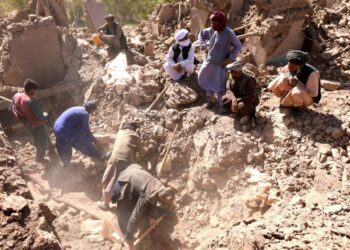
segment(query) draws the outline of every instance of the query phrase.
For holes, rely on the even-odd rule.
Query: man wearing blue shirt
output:
[[[90,101],[81,106],[72,107],[68,109],[61,114],[56,121],[54,125],[54,131],[56,138],[56,145],[57,151],[64,166],[69,166],[72,156],[72,147],[84,154],[97,159],[101,159],[103,158],[100,151],[96,147],[94,144],[98,143],[96,139],[91,132],[89,126],[89,115],[95,111],[97,107],[95,101]]]

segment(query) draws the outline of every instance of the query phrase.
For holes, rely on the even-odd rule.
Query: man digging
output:
[[[108,161],[107,166],[102,179],[102,184],[103,202],[99,206],[101,209],[105,210],[109,209],[109,205],[110,199],[112,193],[112,189],[120,173],[124,170],[131,164],[136,162],[136,153],[138,152],[141,158],[145,153],[142,147],[141,140],[139,136],[136,131],[140,123],[134,122],[127,122],[122,125],[120,130],[117,134],[111,155]]]
[[[33,98],[39,87],[38,83],[30,79],[26,79],[24,83],[24,93],[18,93],[14,95],[12,99],[11,110],[17,119],[17,120],[22,122],[28,130],[30,130],[33,136],[34,140],[34,145],[36,149],[36,161],[41,162],[45,161],[44,157],[48,148],[50,151],[50,155],[56,155],[52,144],[50,140],[48,132],[46,126],[48,122],[48,113],[42,111],[40,106],[38,102]]]
[[[132,164],[123,171],[120,174],[112,189],[112,201],[117,203],[117,215],[120,228],[130,249],[135,249],[134,244],[134,234],[139,230],[143,233],[144,226],[148,224],[146,220],[147,218],[151,219],[155,213],[158,218],[161,216],[156,212],[160,208],[161,210],[170,209],[173,205],[173,192],[171,188],[166,187],[157,179],[140,166],[136,164]],[[161,207],[156,207],[158,202]]]

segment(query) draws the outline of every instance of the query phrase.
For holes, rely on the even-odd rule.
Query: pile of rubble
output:
[[[319,4],[301,0],[291,1],[255,1],[256,5],[244,0],[238,9],[242,10],[244,3],[249,10],[241,19],[243,24],[248,24],[245,32],[258,34],[245,40],[245,53],[241,57],[247,62],[245,70],[257,77],[261,85],[261,98],[255,126],[250,128],[231,116],[220,116],[202,106],[196,73],[187,80],[175,83],[161,70],[165,54],[174,41],[173,32],[180,27],[190,28],[193,33],[206,24],[209,12],[217,3],[232,10],[239,1],[196,1],[178,2],[161,6],[155,11],[148,22],[133,30],[125,29],[131,50],[104,65],[106,56],[102,48],[94,48],[87,40],[88,35],[81,29],[74,32],[80,38],[75,42],[67,44],[76,45],[74,51],[80,50],[78,58],[80,62],[77,72],[85,87],[91,85],[84,95],[86,100],[97,99],[99,103],[97,110],[90,120],[93,133],[104,135],[113,141],[113,136],[123,120],[141,120],[139,132],[142,138],[143,147],[149,149],[149,154],[139,162],[152,173],[156,175],[158,163],[162,161],[171,138],[175,134],[161,180],[177,190],[176,213],[167,219],[175,226],[162,229],[162,234],[171,234],[171,242],[184,249],[240,249],[323,248],[327,246],[335,249],[349,248],[349,212],[350,148],[348,142],[350,138],[350,95],[343,89],[332,92],[322,90],[322,102],[297,117],[292,117],[278,108],[278,100],[273,98],[265,89],[269,77],[277,74],[276,67],[260,65],[280,60],[290,46],[301,48],[304,40],[303,26],[310,21],[304,18],[306,13],[325,22],[323,26],[332,38],[335,20],[339,23],[346,18],[337,13],[347,12],[347,5],[337,3],[334,7],[340,11],[334,14],[330,9],[318,9]],[[2,216],[13,217],[11,225],[18,219],[28,215],[25,211],[37,211],[31,201],[19,199],[14,207],[10,193],[29,195],[24,182],[14,186],[15,180],[3,178],[5,195],[0,197]],[[53,210],[60,215],[59,221],[54,223],[64,239],[73,245],[76,236],[83,242],[87,235],[76,228],[70,220],[79,225],[87,218],[86,214],[56,203]],[[73,159],[74,171],[79,168],[81,172],[75,172],[76,183],[95,189],[103,172],[103,166],[76,154]],[[6,37],[18,38],[30,28],[39,29],[40,23],[51,26],[52,19],[44,18],[17,32],[10,33],[10,24],[4,24]],[[28,165],[32,149],[15,143],[16,150],[24,162]],[[111,244],[98,245],[103,241],[95,237],[83,243],[110,249]],[[335,55],[343,54],[330,65],[335,67],[347,60],[342,50]],[[202,24],[194,23],[192,17],[201,13]],[[323,86],[332,86],[341,84],[322,80]],[[156,104],[151,103],[164,91],[165,95]],[[6,164],[15,164],[15,158],[6,159]],[[322,46],[333,47],[325,39]],[[344,32],[347,21],[342,21],[345,25],[338,28]],[[59,44],[71,40],[58,38]],[[334,79],[333,71],[324,75]],[[8,68],[4,67],[2,74],[7,75]],[[83,176],[79,176],[85,169],[89,173]],[[66,59],[59,64],[70,65]],[[336,43],[342,44],[334,33]],[[18,237],[18,244],[26,237]],[[65,77],[67,68],[63,67]]]
[[[334,4],[327,7],[329,8],[322,8],[322,6],[316,5],[314,14],[310,23],[309,30],[311,39],[313,39],[315,53],[313,53],[314,61],[318,63],[319,67],[325,78],[335,80],[343,83],[344,86],[349,85],[348,80],[350,76],[350,66],[349,55],[350,37],[347,31],[350,25],[348,17],[350,10],[350,3],[342,1],[338,1]]]
[[[0,200],[0,247],[3,249],[61,249],[60,244],[56,236],[52,230],[52,223],[55,217],[44,203],[38,203],[33,201],[26,183],[21,174],[21,171],[18,165],[10,144],[0,125],[0,173],[1,171],[0,186],[1,191]]]

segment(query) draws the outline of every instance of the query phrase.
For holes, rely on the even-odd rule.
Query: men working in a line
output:
[[[116,181],[112,191],[112,201],[117,203],[118,222],[121,230],[130,248],[133,249],[133,237],[137,230],[142,230],[142,226],[146,221],[143,220],[151,216],[152,212],[156,207],[158,202],[160,203],[162,209],[168,209],[171,207],[173,200],[172,188],[167,188],[157,179],[140,166],[136,164],[133,164],[120,173],[120,174]]]
[[[46,126],[48,119],[48,114],[45,112],[43,113],[40,106],[38,102],[32,99],[39,87],[38,83],[32,80],[28,79],[24,83],[24,93],[18,93],[13,96],[11,109],[16,118],[20,121],[32,132],[34,140],[34,145],[36,149],[36,161],[40,162],[44,160],[44,157],[48,148],[51,147],[50,150],[53,150],[53,146],[52,146]]]
[[[252,119],[255,115],[256,107],[259,103],[259,99],[257,95],[256,87],[256,79],[246,74],[242,71],[243,65],[241,61],[237,61],[230,64],[226,67],[229,72],[231,72],[232,80],[227,82],[227,87],[226,94],[223,98],[223,103],[228,105],[230,109],[233,113],[238,113],[242,117],[247,117],[246,120]]]
[[[116,50],[116,51],[125,50],[127,49],[127,41],[122,29],[120,25],[116,22],[115,23],[115,18],[113,15],[109,14],[104,19],[108,22],[99,28],[98,31],[100,33],[100,37],[103,42],[109,46],[109,48]]]
[[[97,104],[93,101],[91,101],[86,103],[82,106],[73,107],[68,109],[61,114],[56,121],[54,125],[54,131],[56,138],[56,145],[57,151],[64,166],[68,166],[70,164],[72,156],[72,147],[84,154],[94,158],[102,160],[106,158],[106,155],[102,155],[100,151],[97,149],[98,141],[93,135],[90,130],[89,123],[89,115],[97,109]]]
[[[241,43],[235,34],[230,28],[226,27],[226,18],[223,12],[215,12],[210,17],[212,27],[202,30],[199,34],[199,38],[200,46],[202,50],[207,48],[206,42],[209,41],[208,54],[200,69],[198,81],[200,86],[206,91],[206,96],[209,107],[214,101],[214,94],[216,93],[220,108],[222,108],[222,97],[225,93],[227,80],[226,65],[235,61],[237,56],[241,50],[242,46]]]
[[[119,174],[124,170],[131,164],[136,162],[136,152],[138,152],[141,158],[144,154],[144,151],[142,147],[141,140],[136,131],[139,124],[136,122],[127,122],[121,126],[121,130],[117,134],[112,152],[107,164],[107,167],[104,173],[102,180],[103,203],[99,207],[105,210],[109,208],[109,204],[113,187]]]
[[[308,58],[308,54],[305,52],[295,50],[291,50],[287,55],[288,64],[283,69],[282,73],[268,85],[268,89],[273,92],[276,96],[280,97],[280,103],[281,107],[295,107],[299,108],[306,107],[319,102],[321,98],[320,81],[320,75],[319,71],[312,66],[307,64]]]
[[[192,74],[195,68],[194,62],[195,58],[195,52],[191,42],[189,38],[189,32],[185,29],[181,29],[175,34],[175,38],[176,42],[169,50],[167,56],[167,61],[164,66],[165,72],[169,74],[172,79],[176,81]]]

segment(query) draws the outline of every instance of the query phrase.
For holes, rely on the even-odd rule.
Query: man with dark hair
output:
[[[244,120],[249,120],[255,116],[255,109],[259,102],[259,99],[256,92],[256,79],[246,74],[242,71],[243,65],[241,61],[237,61],[227,65],[226,69],[231,73],[232,80],[227,82],[227,87],[226,94],[223,98],[223,103],[230,105],[230,110],[234,113],[238,113],[242,117],[248,117]]]
[[[318,70],[312,66],[308,64],[308,53],[296,50],[291,50],[287,55],[288,64],[283,68],[281,74],[268,85],[268,89],[280,98],[281,107],[294,107],[299,108],[311,106],[313,103],[317,103],[321,100],[320,78],[320,74]]]
[[[165,72],[169,74],[172,79],[176,81],[183,77],[188,76],[192,74],[195,68],[194,62],[195,60],[195,52],[191,42],[189,38],[189,33],[187,29],[182,29],[175,33],[175,37],[176,43],[170,47],[167,56],[167,61],[163,68],[164,68]]]
[[[34,139],[34,145],[36,149],[36,160],[39,162],[43,161],[48,147],[52,145],[50,141],[48,132],[46,126],[48,119],[48,115],[46,112],[42,112],[41,108],[38,102],[33,99],[34,96],[39,87],[38,83],[31,79],[27,79],[24,83],[24,93],[18,93],[13,96],[12,101],[11,109],[17,120],[23,122],[25,126],[32,132]]]
[[[100,39],[112,49],[119,51],[122,50],[126,50],[127,48],[127,43],[126,38],[120,25],[115,21],[115,17],[113,15],[109,14],[104,19],[108,22],[99,28],[98,31],[100,34]]]
[[[74,148],[82,153],[96,159],[104,160],[106,156],[101,154],[101,152],[97,149],[98,143],[97,139],[93,135],[90,130],[89,123],[89,115],[93,113],[97,108],[96,101],[89,101],[82,106],[78,106],[70,108],[65,111],[59,116],[54,125],[54,131],[56,138],[56,145],[57,151],[64,166],[69,166],[72,156],[72,148]]]
[[[235,34],[230,28],[226,26],[226,17],[224,13],[217,11],[210,15],[211,27],[203,30],[199,33],[198,38],[202,50],[208,50],[207,56],[201,67],[198,77],[199,85],[206,91],[207,105],[210,106],[216,101],[214,95],[216,93],[219,106],[222,108],[222,96],[225,94],[227,78],[226,65],[235,61],[242,48],[242,44]],[[209,41],[209,46],[207,49],[207,41]]]
[[[105,210],[109,208],[109,204],[112,190],[114,184],[120,172],[127,168],[131,164],[136,162],[136,153],[138,152],[141,158],[145,153],[142,146],[141,140],[139,136],[136,131],[140,124],[136,122],[125,122],[117,134],[112,152],[107,164],[107,167],[105,171],[102,179],[102,183],[103,203],[99,207]]]
[[[132,164],[120,173],[112,189],[112,201],[117,203],[117,213],[119,226],[129,246],[129,249],[134,249],[133,240],[134,235],[138,229],[142,230],[142,225],[146,224],[145,218],[152,218],[152,213],[157,207],[158,202],[162,210],[168,210],[172,208],[174,196],[172,188],[166,187],[157,179],[140,166],[136,164]]]

